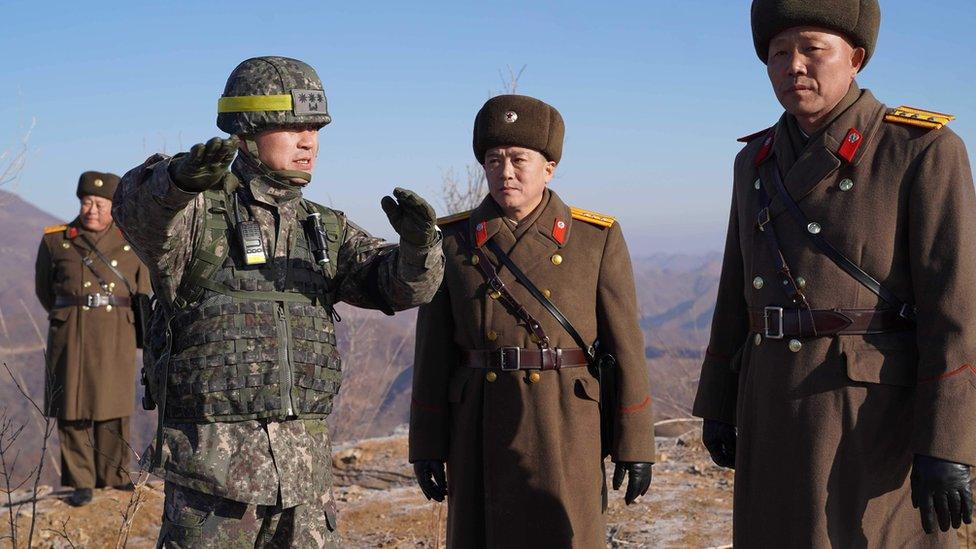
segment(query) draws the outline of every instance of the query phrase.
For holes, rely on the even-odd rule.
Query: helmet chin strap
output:
[[[244,136],[240,136],[245,145],[248,154],[258,167],[268,175],[280,183],[290,186],[303,186],[311,181],[312,175],[310,172],[295,170],[270,170],[265,164],[260,161],[258,146],[255,140]],[[293,182],[294,179],[302,180],[305,184],[297,184]]]

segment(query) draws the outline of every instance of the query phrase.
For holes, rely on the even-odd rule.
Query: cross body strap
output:
[[[766,175],[766,180],[772,182],[779,196],[796,222],[801,225],[801,230],[824,255],[850,276],[873,293],[895,308],[902,317],[910,321],[915,322],[916,312],[914,306],[902,300],[833,246],[818,232],[808,230],[810,223],[808,218],[787,190],[778,169],[773,162],[766,161],[759,170]]]
[[[476,247],[472,249],[478,260],[476,266],[488,285],[493,291],[498,292],[498,298],[511,309],[512,313],[520,320],[525,323],[530,332],[536,337],[543,348],[549,348],[549,339],[541,325],[510,292],[503,282],[498,276],[497,272],[484,251]]]
[[[491,240],[486,244],[501,262],[529,292],[559,323],[586,354],[592,363],[595,358],[594,346],[588,345],[566,316],[557,308],[555,304],[542,293],[538,288],[498,245],[495,241]]]
[[[112,265],[110,261],[85,234],[79,234],[82,239],[96,255],[117,277],[121,279],[130,295],[136,295],[132,287],[129,282],[121,272],[116,267]],[[99,281],[102,286],[106,283],[99,274],[95,271],[91,265],[91,260],[87,261],[83,258],[84,263]]]

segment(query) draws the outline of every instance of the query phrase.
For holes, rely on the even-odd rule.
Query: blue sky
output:
[[[214,124],[216,100],[232,67],[247,57],[273,54],[301,58],[316,67],[324,82],[334,120],[320,135],[321,153],[309,197],[346,211],[355,221],[381,236],[393,236],[378,201],[395,186],[410,187],[436,202],[443,171],[474,162],[470,146],[472,118],[485,99],[503,89],[498,70],[526,65],[518,90],[556,105],[567,122],[566,143],[554,187],[570,204],[618,216],[634,254],[720,250],[727,220],[732,158],[739,148],[736,138],[773,124],[781,111],[752,47],[747,0],[701,0],[622,2],[358,2],[241,2],[129,3],[4,2],[0,14],[0,50],[5,53],[0,79],[0,147],[14,143],[33,116],[36,120],[28,163],[16,192],[55,215],[71,219],[77,210],[74,188],[79,172],[92,169],[122,173],[156,151],[176,152],[220,133]],[[974,97],[976,5],[969,0],[940,1],[937,8],[903,0],[886,0],[878,51],[858,81],[889,105],[907,104],[958,115],[951,127],[976,149],[976,101]]]

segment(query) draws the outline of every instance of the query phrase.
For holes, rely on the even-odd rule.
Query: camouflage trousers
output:
[[[285,509],[278,506],[254,505],[222,498],[166,482],[163,517],[157,548],[177,549],[196,548],[230,548],[257,547],[282,548],[286,547],[339,548],[336,511],[333,503],[312,502]]]

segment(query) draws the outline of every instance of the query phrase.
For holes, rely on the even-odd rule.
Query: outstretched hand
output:
[[[175,158],[169,167],[171,177],[179,188],[188,192],[202,192],[215,186],[223,177],[235,157],[239,142],[238,138],[232,137],[226,139],[215,137],[204,143],[195,144],[186,155]]]
[[[401,237],[401,239],[419,247],[426,247],[436,242],[438,238],[438,230],[436,224],[436,215],[432,207],[422,198],[414,192],[400,188],[395,188],[392,196],[383,197],[381,205],[392,226]]]

